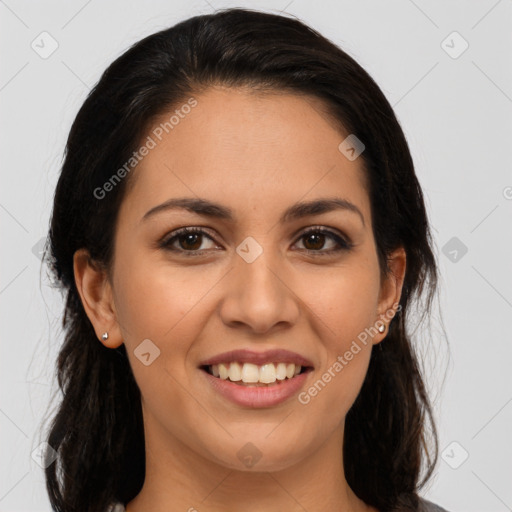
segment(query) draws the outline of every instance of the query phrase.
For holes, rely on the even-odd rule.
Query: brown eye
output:
[[[312,228],[302,234],[299,240],[303,240],[304,250],[308,254],[315,256],[331,255],[341,251],[346,251],[352,248],[353,244],[347,240],[333,232],[322,228]],[[201,248],[205,239],[214,242],[213,238],[202,229],[198,228],[183,228],[176,231],[159,243],[160,247],[166,250],[176,252],[186,256],[200,256],[209,248]],[[331,246],[326,249],[323,247],[330,242]]]
[[[159,244],[161,248],[171,251],[174,251],[189,256],[201,255],[206,249],[200,249],[203,244],[205,238],[213,242],[213,240],[204,230],[197,228],[184,228],[174,232],[172,236],[165,239]]]
[[[327,255],[341,251],[348,250],[354,246],[351,243],[335,233],[322,228],[313,228],[302,234],[299,240],[303,240],[304,249],[307,253],[317,255]],[[334,247],[322,250],[328,240],[334,243]]]
[[[318,250],[322,248],[325,243],[325,235],[321,233],[320,234],[316,233],[310,233],[304,236],[304,240],[305,240],[304,244],[307,250]]]
[[[202,235],[195,233],[188,233],[183,235],[178,236],[177,239],[180,244],[181,248],[187,249],[198,250],[201,245],[201,239]]]

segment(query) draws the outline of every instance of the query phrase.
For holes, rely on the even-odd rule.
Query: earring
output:
[[[379,325],[378,330],[381,334],[382,333],[384,332],[386,328],[385,324],[380,324],[382,325]]]
[[[108,332],[106,332],[102,334],[102,338],[103,340],[107,340],[108,338]]]

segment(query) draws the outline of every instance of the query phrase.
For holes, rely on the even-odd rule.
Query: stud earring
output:
[[[384,332],[386,328],[385,324],[380,324],[382,325],[379,325],[378,330],[381,334],[382,333]]]
[[[109,335],[108,336],[108,332],[104,332],[102,335],[102,339],[105,340],[107,340]]]

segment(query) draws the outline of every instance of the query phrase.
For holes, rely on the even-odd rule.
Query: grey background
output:
[[[218,1],[83,1],[39,2],[0,0],[0,42],[2,49],[0,72],[0,151],[1,157],[0,220],[1,226],[0,317],[0,511],[50,511],[41,468],[31,454],[42,441],[42,417],[56,405],[49,399],[55,390],[54,363],[61,340],[62,299],[51,287],[38,257],[39,242],[46,234],[53,195],[67,134],[77,110],[106,67],[135,41],[193,15],[211,13],[215,8],[242,6],[275,12],[283,10],[302,19],[346,50],[372,75],[394,107],[408,139],[429,210],[442,275],[437,320],[418,329],[417,347],[424,356],[427,382],[435,404],[441,455],[435,475],[422,494],[453,512],[500,512],[512,509],[512,384],[511,380],[512,350],[511,330],[512,306],[512,159],[510,151],[512,128],[512,0],[452,1],[400,0],[386,1],[241,1],[237,3]],[[46,30],[59,45],[53,54],[44,59],[30,45],[48,50],[52,40],[39,35]]]

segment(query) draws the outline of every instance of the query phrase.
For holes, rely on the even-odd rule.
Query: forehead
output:
[[[233,210],[250,208],[268,211],[278,206],[328,195],[349,198],[368,216],[369,207],[365,184],[362,158],[350,162],[337,147],[348,136],[327,117],[325,104],[318,98],[287,93],[262,93],[241,89],[215,87],[193,97],[197,103],[191,108],[180,108],[187,104],[187,99],[155,119],[144,138],[143,143],[151,137],[154,146],[140,161],[130,177],[133,182],[121,206],[129,216],[140,218],[154,205],[174,197],[205,197],[229,205]]]

